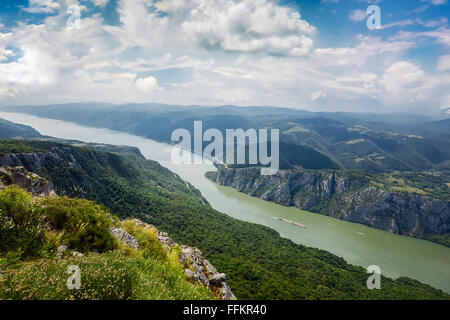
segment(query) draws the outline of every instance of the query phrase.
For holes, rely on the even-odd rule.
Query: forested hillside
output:
[[[28,126],[18,124],[2,119],[0,119],[0,137],[4,138],[23,137],[29,138],[36,137],[40,137],[40,133],[34,129]]]
[[[278,233],[266,227],[236,220],[211,208],[197,190],[157,163],[146,159],[127,148],[123,154],[119,148],[110,149],[106,146],[77,147],[50,142],[20,141],[20,149],[26,148],[27,153],[20,153],[13,140],[1,140],[3,146],[0,164],[14,166],[23,165],[27,170],[35,172],[53,182],[56,192],[63,195],[94,200],[107,207],[121,218],[132,216],[154,225],[172,236],[175,241],[200,248],[207,259],[226,274],[234,294],[240,299],[420,299],[450,298],[447,294],[411,279],[401,278],[394,280],[383,277],[382,290],[368,290],[366,286],[367,274],[363,268],[347,264],[343,259],[324,251],[305,247],[280,237]],[[36,152],[30,153],[31,148]],[[100,149],[113,151],[105,152]]]
[[[284,108],[258,107],[241,107],[229,106],[217,107],[179,106],[151,104],[105,105],[91,103],[31,107],[12,107],[3,109],[10,111],[27,113],[49,118],[69,121],[84,125],[107,128],[130,133],[164,142],[170,142],[171,134],[175,129],[182,128],[193,131],[194,120],[203,120],[203,130],[214,127],[225,133],[225,129],[272,128],[280,130],[280,164],[282,169],[302,168],[313,169],[354,169],[375,172],[388,172],[394,170],[450,170],[450,148],[448,119],[436,119],[420,115],[408,114],[376,114],[311,112]]]

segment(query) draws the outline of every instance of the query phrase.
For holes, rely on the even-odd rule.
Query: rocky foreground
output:
[[[199,284],[209,287],[215,296],[223,300],[232,300],[236,298],[229,287],[224,273],[219,273],[213,265],[208,260],[204,259],[200,250],[196,248],[182,245],[180,246],[176,243],[164,232],[157,231],[158,239],[167,250],[177,248],[181,249],[182,254],[179,256],[179,260],[184,269],[186,277]],[[120,241],[121,241],[126,245],[135,249],[139,249],[138,240],[134,237],[121,229],[115,228],[111,228],[111,233]],[[145,229],[156,229],[153,225],[147,224],[135,218],[133,222]]]

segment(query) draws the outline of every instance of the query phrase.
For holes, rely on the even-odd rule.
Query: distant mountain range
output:
[[[164,142],[170,142],[171,133],[176,129],[183,128],[193,131],[193,121],[202,119],[204,130],[215,127],[223,132],[227,129],[270,128],[280,129],[280,164],[282,169],[302,168],[313,169],[357,169],[376,172],[399,170],[413,171],[420,170],[450,170],[450,119],[444,115],[439,118],[413,114],[376,114],[325,112],[314,113],[309,111],[270,107],[245,107],[227,106],[213,107],[191,106],[178,106],[158,104],[137,104],[115,105],[92,103],[77,103],[64,105],[4,107],[4,111],[27,113],[43,117],[74,122],[80,124],[122,131]]]

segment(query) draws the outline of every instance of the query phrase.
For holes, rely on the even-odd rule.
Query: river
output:
[[[215,209],[235,218],[268,226],[278,231],[282,236],[300,244],[325,250],[344,258],[349,263],[366,267],[370,265],[378,265],[384,275],[394,278],[401,276],[407,276],[441,289],[450,293],[450,248],[427,241],[399,235],[297,209],[285,207],[246,195],[228,187],[219,186],[204,177],[205,172],[216,170],[211,164],[193,165],[176,165],[169,160],[172,146],[125,133],[105,129],[81,126],[76,124],[55,120],[46,119],[24,114],[0,112],[0,118],[31,126],[44,135],[65,139],[78,140],[87,142],[134,146],[139,148],[145,157],[157,161],[199,189],[203,195]],[[307,229],[275,219],[282,218],[305,225]]]

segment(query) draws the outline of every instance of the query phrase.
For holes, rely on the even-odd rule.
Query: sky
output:
[[[152,102],[187,105],[267,105],[319,111],[408,112],[427,114],[450,113],[450,5],[448,0],[240,0],[1,0],[0,5],[0,105],[35,105],[91,101],[117,103],[135,103]],[[367,20],[374,22],[373,12],[367,14],[367,8],[378,5],[381,25],[369,29]]]

